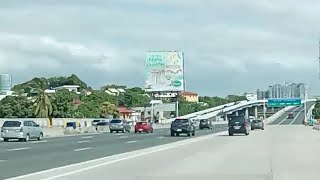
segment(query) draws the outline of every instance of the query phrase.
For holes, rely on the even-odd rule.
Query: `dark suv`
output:
[[[200,130],[205,129],[213,129],[213,125],[211,120],[205,119],[201,119],[199,124],[199,128]]]
[[[175,119],[171,124],[171,129],[170,127],[171,132],[171,136],[177,135],[178,137],[181,134],[187,134],[189,136],[195,136],[195,127],[191,120],[189,119]]]
[[[250,124],[249,119],[248,119],[244,116],[231,116],[230,118],[229,116],[228,128],[229,126],[228,133],[229,131],[229,136],[231,136],[236,133],[245,134],[245,135],[249,135],[250,129]]]

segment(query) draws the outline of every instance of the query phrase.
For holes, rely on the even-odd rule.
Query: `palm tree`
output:
[[[107,101],[102,103],[101,102],[100,108],[101,114],[106,118],[111,115],[114,117],[118,115],[118,111],[116,105],[113,104]]]
[[[36,104],[35,115],[38,117],[43,118],[47,118],[52,114],[53,108],[52,110],[52,105],[50,99],[46,93],[42,90],[40,89],[36,89],[37,95],[35,99],[35,106]]]

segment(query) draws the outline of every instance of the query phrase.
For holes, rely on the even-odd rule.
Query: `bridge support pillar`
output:
[[[258,107],[257,106],[253,107],[256,108],[254,110],[255,114],[255,118],[258,118]]]
[[[228,121],[228,114],[225,114],[224,118],[226,118],[223,120]]]
[[[249,118],[249,109],[247,107],[245,110],[245,114],[246,118]]]
[[[238,116],[239,114],[239,112],[237,111],[235,111],[235,115]]]

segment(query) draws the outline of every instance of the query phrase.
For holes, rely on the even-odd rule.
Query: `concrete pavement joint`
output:
[[[14,151],[25,150],[32,149],[29,147],[24,147],[20,148],[8,149],[8,151]]]
[[[105,157],[73,164],[41,171],[16,177],[10,178],[7,180],[34,179],[51,180],[63,177],[77,173],[85,171],[104,166],[116,163],[122,161],[131,159],[142,156],[159,152],[175,148],[208,139],[222,135],[227,135],[227,130],[222,132],[216,133],[202,136],[190,139],[187,139],[172,143],[161,145],[129,152],[124,153]],[[55,174],[50,176],[49,173],[53,173]]]
[[[93,149],[91,147],[88,147],[84,148],[75,149],[72,151],[78,152],[79,151],[83,151]]]

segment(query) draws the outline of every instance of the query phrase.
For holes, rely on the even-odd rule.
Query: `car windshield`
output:
[[[253,120],[253,123],[257,123],[261,122],[261,120]]]
[[[235,122],[244,123],[245,123],[245,118],[242,116],[233,116],[235,117],[230,117],[229,120],[229,124],[234,124]]]
[[[119,120],[113,120],[109,123],[121,123],[123,121]]]
[[[105,122],[100,122],[96,124],[98,125],[96,126],[104,126],[108,124]]]
[[[147,122],[137,122],[137,125],[147,125]]]
[[[20,127],[21,123],[22,122],[16,121],[6,121],[3,125],[3,127]]]
[[[93,120],[93,122],[100,122],[100,120]]]
[[[75,125],[75,122],[69,122],[65,125],[68,127],[71,127]]]
[[[199,121],[201,122],[207,122],[207,120],[203,119],[201,120]]]
[[[173,122],[176,123],[188,123],[190,121],[187,119],[177,119]]]

